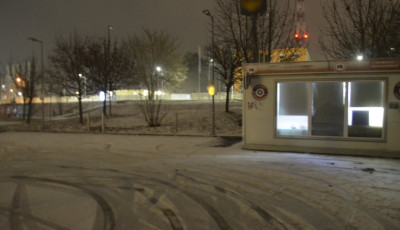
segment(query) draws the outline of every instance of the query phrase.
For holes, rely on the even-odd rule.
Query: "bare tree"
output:
[[[320,41],[320,45],[327,58],[347,59],[351,59],[358,55],[362,55],[368,58],[380,58],[398,56],[400,53],[400,34],[399,30],[400,22],[400,0],[330,0],[323,5],[323,15],[325,19],[325,25],[321,30],[322,35]]]
[[[9,72],[17,90],[22,94],[23,100],[23,118],[25,121],[26,109],[26,103],[28,100],[27,122],[29,125],[31,121],[32,109],[32,104],[33,98],[36,94],[35,89],[36,82],[38,75],[36,68],[36,59],[33,55],[30,60],[30,62],[26,61],[21,64],[9,64]]]
[[[109,76],[108,50],[107,39],[97,39],[93,38],[88,40],[87,49],[87,55],[85,55],[85,65],[87,69],[84,73],[85,76],[81,76],[88,78],[93,84],[96,90],[102,91],[106,95],[111,92],[108,92]],[[107,97],[105,95],[103,102],[103,114],[106,115],[106,109]]]
[[[152,31],[148,29],[143,29],[143,36],[134,35],[130,36],[123,43],[129,59],[129,65],[135,68],[131,72],[132,76],[138,80],[140,84],[148,90],[148,99],[153,100],[155,97],[155,92],[159,90],[161,85],[172,87],[174,87],[185,79],[187,69],[183,64],[183,60],[178,51],[179,46],[178,41],[165,31]]]
[[[116,41],[109,50],[108,40],[104,38],[93,38],[89,40],[87,47],[87,54],[85,60],[85,66],[86,68],[85,75],[92,84],[94,88],[110,95],[109,102],[109,113],[111,116],[111,92],[118,89],[124,84],[127,77],[128,67],[125,53]],[[106,116],[106,106],[107,96],[103,102],[103,112]]]
[[[86,49],[87,43],[87,37],[81,37],[75,32],[68,37],[70,38],[64,38],[61,36],[56,38],[53,51],[49,57],[55,68],[61,72],[61,76],[59,76],[64,78],[62,82],[64,88],[69,95],[73,95],[77,97],[78,101],[79,111],[79,123],[83,124],[83,115],[82,100],[84,92],[85,84],[85,80],[82,76],[82,73],[84,73],[85,67],[85,59],[87,51]]]
[[[48,76],[49,77],[45,80],[49,85],[50,91],[57,96],[58,115],[62,115],[63,113],[63,107],[62,98],[65,96],[64,79],[63,73],[61,71],[54,69],[51,68],[51,65],[50,67],[46,69],[46,76]]]
[[[236,49],[236,55],[240,55],[242,62],[271,62],[272,49],[283,49],[287,52],[293,52],[293,48],[299,47],[294,38],[295,24],[295,14],[296,12],[295,1],[287,0],[267,0],[267,10],[266,14],[258,14],[251,17],[242,15],[240,9],[240,1],[234,0],[216,0],[216,20],[215,33],[216,41],[228,42],[232,44],[232,47]],[[260,59],[258,55],[252,54],[257,50],[267,51],[267,55]]]
[[[225,112],[229,112],[230,93],[233,86],[237,80],[236,75],[238,73],[242,70],[240,69],[241,63],[241,57],[236,52],[238,51],[234,47],[230,42],[220,42],[213,47],[209,47],[209,50],[213,58],[213,60],[219,65],[215,65],[213,69],[217,74],[217,79],[225,85],[226,89],[226,95]]]
[[[203,91],[204,93],[207,88],[208,80],[206,75],[209,69],[208,66],[208,62],[207,58],[200,58],[200,66],[199,65],[199,54],[192,52],[186,52],[183,58],[183,64],[188,68],[186,79],[180,84],[178,92],[185,93],[195,93],[199,92],[199,83],[200,85],[200,92]],[[201,66],[200,73],[200,80],[199,77],[199,68]]]
[[[163,104],[161,99],[158,99],[154,100],[143,100],[139,102],[138,106],[142,114],[145,118],[146,123],[151,127],[154,127],[161,126],[161,123],[168,113],[167,112],[166,105]]]

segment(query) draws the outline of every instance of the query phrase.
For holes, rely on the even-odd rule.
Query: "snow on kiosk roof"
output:
[[[287,151],[386,157],[400,158],[400,59],[376,59],[360,61],[345,60],[314,62],[254,63],[244,64],[243,69],[243,148],[248,149],[254,149],[276,151]]]

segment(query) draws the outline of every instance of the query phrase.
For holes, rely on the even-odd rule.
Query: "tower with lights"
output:
[[[296,23],[296,31],[294,37],[297,41],[300,47],[305,46],[308,42],[309,36],[306,29],[305,14],[305,7],[304,0],[297,0],[297,4]]]

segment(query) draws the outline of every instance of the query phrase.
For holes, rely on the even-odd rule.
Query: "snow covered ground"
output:
[[[182,135],[210,136],[212,128],[211,123],[212,117],[211,102],[205,101],[162,101],[166,109],[161,112],[166,112],[166,116],[160,127],[148,127],[148,126],[135,101],[123,101],[112,105],[112,116],[105,117],[105,128],[107,133],[133,134]],[[81,126],[78,122],[77,113],[73,113],[75,104],[63,104],[66,115],[58,116],[54,116],[51,121],[47,113],[45,129],[48,131],[63,132],[86,132],[99,133],[101,130],[101,118],[102,108],[100,103],[86,103],[84,106],[84,120],[85,124]],[[216,133],[220,136],[241,136],[241,120],[242,106],[241,101],[231,101],[230,109],[231,113],[224,113],[225,105],[224,101],[216,101]],[[36,107],[36,119],[29,125],[23,123],[18,125],[8,126],[8,130],[28,131],[29,130],[42,130],[40,111]],[[88,129],[88,115],[90,131]]]
[[[0,136],[0,229],[80,229],[84,230],[111,229],[119,230],[132,229],[240,229],[400,229],[400,160],[250,151],[242,150],[237,140],[206,137],[172,137],[84,134],[26,133],[2,132]]]

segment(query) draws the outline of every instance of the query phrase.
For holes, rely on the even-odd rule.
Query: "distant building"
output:
[[[288,62],[298,62],[311,61],[311,59],[308,51],[307,48],[291,48],[289,49],[276,49],[272,50],[271,61],[271,63]],[[242,89],[242,81],[241,83],[242,76],[242,72],[240,71],[239,70],[235,76],[236,80],[237,79],[233,87],[234,88],[234,92],[240,92]],[[268,51],[266,50],[259,50],[259,63],[265,63],[265,60],[267,60]]]
[[[285,62],[289,61],[302,62],[307,61],[311,61],[309,53],[307,49],[308,48],[291,48],[289,49],[275,49],[272,51],[271,62],[272,63]]]

